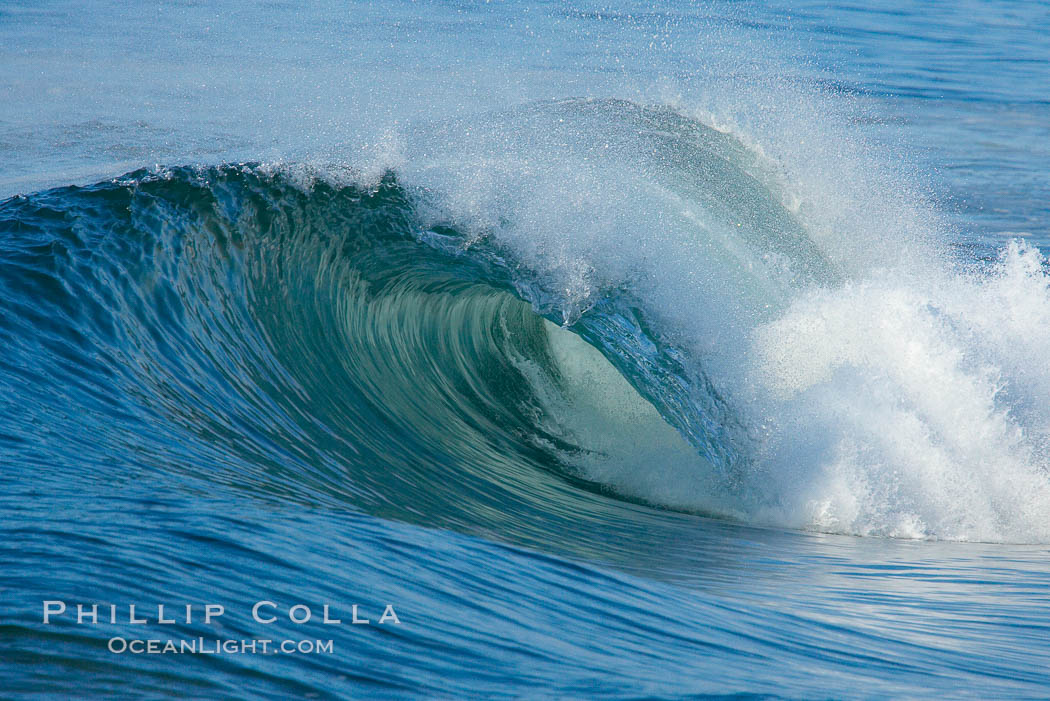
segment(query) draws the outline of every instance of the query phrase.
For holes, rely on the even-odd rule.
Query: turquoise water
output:
[[[150,9],[54,2],[0,7],[0,242],[0,671],[5,695],[20,697],[742,698],[1045,697],[1050,680],[1050,295],[1044,253],[1050,245],[1050,11],[1032,4],[988,3],[947,7],[781,4],[563,6],[559,4],[169,3]]]

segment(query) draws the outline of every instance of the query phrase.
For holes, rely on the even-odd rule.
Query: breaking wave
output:
[[[478,120],[416,126],[369,146],[354,167],[260,164],[154,169],[84,187],[60,188],[0,203],[2,250],[0,336],[11,350],[0,362],[6,383],[38,398],[36,408],[14,407],[3,439],[12,454],[51,406],[53,431],[73,390],[86,413],[59,449],[70,462],[91,455],[153,455],[155,468],[284,498],[348,504],[380,515],[507,535],[538,518],[550,532],[599,513],[594,494],[752,523],[864,535],[1050,543],[1050,367],[1050,289],[1041,253],[1017,242],[984,264],[952,259],[922,225],[921,208],[903,193],[881,194],[847,171],[814,183],[754,142],[700,114],[615,100],[564,100],[534,104]],[[48,363],[19,362],[30,354]]]

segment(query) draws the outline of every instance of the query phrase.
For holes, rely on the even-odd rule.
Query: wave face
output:
[[[77,437],[45,459],[72,464],[85,456],[148,455],[179,476],[295,499],[355,505],[377,515],[547,543],[569,523],[601,515],[598,495],[747,522],[857,534],[972,540],[1050,542],[1047,396],[1050,373],[1033,361],[1050,351],[1050,295],[1040,253],[1017,243],[981,269],[960,269],[930,245],[889,232],[876,242],[863,227],[822,228],[768,158],[736,137],[667,107],[644,107],[625,101],[567,100],[534,104],[469,124],[450,122],[392,136],[362,169],[251,165],[140,171],[86,188],[64,188],[6,201],[0,209],[6,244],[2,277],[5,381],[23,393],[5,426],[7,451],[14,456],[43,422]],[[90,398],[87,413],[70,414],[64,392]]]

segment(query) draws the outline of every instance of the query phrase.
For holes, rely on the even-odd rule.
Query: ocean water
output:
[[[149,6],[68,1],[0,5],[0,696],[15,698],[1036,698],[1050,696],[1050,121],[1050,8],[1038,3],[709,3],[167,2]]]

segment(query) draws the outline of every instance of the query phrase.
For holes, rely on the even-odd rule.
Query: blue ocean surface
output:
[[[890,3],[192,2],[53,1],[0,4],[0,696],[7,698],[1044,698],[1050,695],[1050,158],[1050,6],[1031,2]]]

